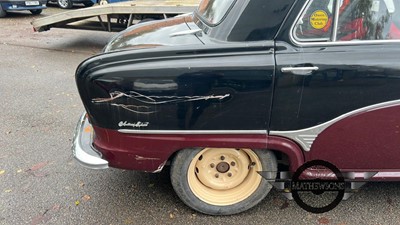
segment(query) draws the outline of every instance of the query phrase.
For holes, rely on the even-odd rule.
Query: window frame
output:
[[[297,38],[295,33],[296,25],[301,18],[301,17],[309,7],[313,1],[319,1],[317,0],[306,0],[299,13],[296,17],[290,28],[289,32],[290,40],[298,46],[320,46],[343,45],[369,45],[373,44],[392,43],[399,43],[400,39],[382,40],[362,40],[340,41],[336,40],[338,24],[340,4],[340,0],[335,0],[334,4],[333,22],[332,26],[333,26],[331,34],[331,38],[326,41],[318,41],[319,39],[312,38],[308,39],[303,39]]]
[[[238,0],[233,0],[231,4],[228,8],[223,16],[217,23],[211,23],[199,12],[198,8],[196,8],[195,13],[198,18],[205,24],[210,27],[215,27],[222,23],[226,18],[231,11],[234,6],[236,5],[237,1]]]
[[[312,4],[313,0],[309,0],[307,4],[304,5],[301,11],[299,16],[297,17],[296,18],[293,31],[291,32],[294,34],[292,34],[295,39],[301,42],[322,42],[324,43],[331,42],[335,28],[335,26],[334,21],[333,20],[330,37],[320,38],[301,38],[296,35],[296,24],[303,18],[301,18],[304,13],[307,12]],[[333,0],[335,5],[334,6],[332,10],[335,12],[333,15],[334,20],[336,17],[336,3],[340,1],[341,0]],[[317,1],[319,0],[315,0],[313,1]]]

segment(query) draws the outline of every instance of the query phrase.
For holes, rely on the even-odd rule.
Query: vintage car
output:
[[[78,4],[81,3],[85,6],[88,7],[93,6],[96,2],[96,0],[48,0],[48,3],[56,3],[60,8],[65,9],[70,9],[72,8],[74,4]]]
[[[180,199],[194,210],[213,215],[227,215],[245,211],[260,202],[270,192],[271,184],[259,175],[257,171],[271,171],[269,179],[274,180],[278,170],[293,172],[306,162],[317,159],[329,162],[344,172],[375,171],[373,179],[380,180],[400,178],[400,4],[400,0],[270,0],[203,0],[196,11],[190,14],[170,19],[139,24],[131,27],[115,36],[106,46],[103,53],[86,60],[76,70],[76,83],[86,111],[79,121],[74,140],[73,152],[78,161],[89,168],[102,169],[110,167],[158,173],[169,164],[172,185]]]
[[[104,5],[110,3],[114,3],[124,1],[130,1],[128,0],[48,0],[48,3],[55,3],[61,8],[66,9],[70,9],[72,8],[74,4],[78,4],[80,3],[87,7],[90,7],[97,3],[100,5]]]
[[[17,0],[0,0],[0,18],[7,16],[7,12],[19,11],[23,11],[28,10],[34,15],[42,14],[42,10],[47,8],[46,6],[47,0],[29,0],[25,1]]]

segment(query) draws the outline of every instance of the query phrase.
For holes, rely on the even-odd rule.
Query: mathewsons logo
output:
[[[290,187],[293,198],[298,205],[307,211],[315,213],[321,213],[329,211],[336,207],[340,203],[344,196],[345,192],[345,181],[341,172],[331,163],[321,160],[313,160],[315,161],[310,161],[302,165],[293,175]]]
[[[266,179],[286,197],[291,200],[294,200],[300,207],[309,212],[316,213],[323,213],[331,210],[338,206],[341,201],[347,199],[363,185],[370,178],[377,173],[365,173],[363,177],[365,179],[354,179],[354,173],[350,172],[342,173],[335,165],[323,160],[315,160],[307,162],[301,166],[292,174],[289,172],[282,172],[278,173],[278,178],[274,180],[270,179],[271,171],[261,171],[258,173]]]

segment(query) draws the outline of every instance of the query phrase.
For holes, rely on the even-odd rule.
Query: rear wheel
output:
[[[227,215],[239,213],[251,208],[261,201],[268,194],[272,187],[270,183],[259,175],[256,171],[277,171],[277,164],[276,159],[273,153],[269,151],[245,149],[223,148],[205,148],[203,149],[186,149],[178,152],[172,163],[171,170],[171,181],[175,191],[182,201],[190,207],[202,213],[213,215]],[[275,179],[277,173],[273,173],[271,179]]]
[[[72,8],[73,5],[72,0],[57,0],[57,3],[59,7],[64,9],[68,9]]]
[[[7,13],[2,7],[0,3],[0,18],[4,17],[8,14]]]
[[[42,13],[42,9],[37,9],[35,10],[30,10],[30,12],[34,15],[38,15]]]

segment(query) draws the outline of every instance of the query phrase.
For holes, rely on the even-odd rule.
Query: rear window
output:
[[[211,25],[216,25],[222,21],[222,20],[231,8],[236,0],[202,0],[198,8],[198,12],[202,19],[207,23]]]

